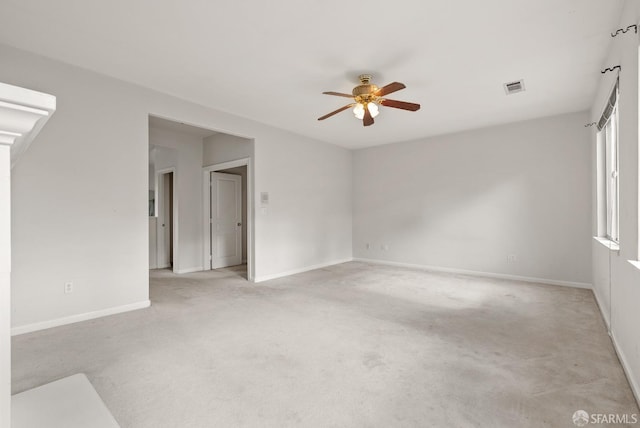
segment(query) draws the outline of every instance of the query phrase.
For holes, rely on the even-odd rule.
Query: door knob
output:
[[[241,226],[242,225],[239,221],[237,224],[237,226]]]

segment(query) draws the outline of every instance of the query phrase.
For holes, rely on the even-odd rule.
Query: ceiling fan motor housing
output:
[[[360,96],[373,95],[374,92],[378,90],[377,86],[373,84],[362,84],[364,85],[359,85],[354,88],[352,92],[353,96],[356,97]]]
[[[365,103],[375,101],[375,97],[374,93],[379,89],[376,85],[370,83],[372,76],[368,74],[363,74],[359,76],[361,84],[357,86],[353,89],[352,93],[357,102],[361,103]]]

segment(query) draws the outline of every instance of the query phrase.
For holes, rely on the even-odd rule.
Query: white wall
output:
[[[619,151],[620,215],[620,251],[612,251],[596,240],[592,240],[593,274],[594,291],[604,316],[609,326],[616,348],[636,395],[636,399],[640,399],[640,314],[638,307],[640,300],[640,269],[628,261],[637,261],[639,253],[638,244],[639,239],[638,216],[639,197],[638,179],[639,175],[638,162],[638,105],[639,101],[638,92],[638,51],[640,40],[638,35],[631,31],[612,40],[609,56],[602,65],[603,68],[621,65],[619,111]],[[599,119],[618,73],[607,73],[602,78],[591,112],[591,122]],[[640,7],[636,1],[627,1],[618,27],[625,27],[640,20]],[[597,185],[595,152],[596,142],[596,130],[592,128],[591,135],[592,167],[592,194],[595,202]],[[598,223],[597,208],[594,202],[592,206],[592,235],[596,236],[598,232]]]
[[[12,193],[13,272],[12,279],[12,325],[17,332],[40,328],[110,310],[144,306],[148,304],[147,241],[147,144],[146,117],[133,114],[119,82],[99,78],[95,75],[12,50],[0,47],[0,61],[8,66],[2,67],[0,80],[31,88],[44,89],[59,97],[59,112],[13,170]],[[74,291],[70,294],[64,294],[64,282],[74,282]],[[142,194],[144,190],[145,213],[142,217]],[[136,126],[138,120],[146,126]]]
[[[235,136],[226,134],[216,134],[203,139],[203,166],[207,166],[245,158],[252,157],[254,153],[254,142],[250,139]]]
[[[157,269],[157,217],[149,217],[149,269]]]
[[[154,191],[155,189],[155,165],[156,149],[150,145],[149,148],[149,163],[148,168],[149,178],[148,185],[149,185],[148,189]]]
[[[157,242],[156,238],[157,228],[157,218],[154,216],[149,216],[149,254],[149,269],[153,269],[157,268]],[[150,148],[149,154],[148,183],[148,190],[155,192],[155,148]],[[154,205],[154,214],[156,214]],[[155,195],[154,200],[155,202]]]
[[[255,148],[255,201],[256,221],[261,227],[261,239],[255,242],[259,272],[257,279],[262,280],[298,271],[300,267],[319,266],[350,260],[352,256],[352,157],[350,152],[338,147],[312,142],[295,142],[278,138],[266,146],[256,139]],[[270,200],[268,207],[260,207],[260,192],[268,192]]]
[[[257,138],[252,146],[246,139],[220,134],[204,139],[204,166],[254,156],[254,200],[256,229],[262,238],[255,242],[256,282],[297,272],[311,268],[351,260],[352,224],[352,152],[342,148],[305,139],[293,140],[276,136],[267,144]],[[260,192],[269,192],[270,204],[266,208],[260,205]]]
[[[182,273],[202,270],[202,248],[203,244],[202,223],[202,163],[203,143],[202,138],[194,135],[163,129],[151,127],[149,131],[149,144],[155,145],[155,170],[159,171],[172,167],[176,169],[175,175],[176,187],[174,191],[174,201],[177,205],[177,226],[174,232],[176,244],[174,248],[174,272]]]
[[[255,220],[255,277],[262,279],[351,258],[351,154],[347,150],[310,139],[58,62],[0,45],[0,81],[47,92],[58,97],[58,111],[13,172],[13,276],[12,280],[14,332],[21,332],[140,306],[148,302],[148,172],[149,114],[235,135],[242,135],[255,140],[254,177],[257,196],[261,190],[271,192],[273,203],[266,214],[257,214]],[[66,281],[74,281],[75,291],[67,296],[62,292]]]
[[[590,281],[590,221],[587,213],[590,207],[589,153],[588,134],[583,125],[588,119],[587,113],[577,113],[516,123],[411,142],[359,150],[354,153],[354,256],[359,258],[550,280],[554,282],[578,283],[587,286]],[[508,255],[517,255],[516,263],[508,263]]]

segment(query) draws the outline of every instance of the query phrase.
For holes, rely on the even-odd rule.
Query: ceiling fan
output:
[[[380,88],[371,82],[372,75],[367,74],[363,74],[359,76],[360,84],[354,88],[351,95],[337,92],[323,92],[323,94],[352,98],[355,102],[349,104],[319,118],[317,120],[323,120],[354,106],[353,112],[356,118],[363,121],[363,126],[369,126],[374,123],[374,119],[379,113],[379,105],[411,111],[416,111],[420,109],[419,104],[393,100],[384,97],[389,94],[403,89],[407,86],[398,82],[394,82]]]

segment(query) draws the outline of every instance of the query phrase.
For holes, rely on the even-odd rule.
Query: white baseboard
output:
[[[197,272],[202,271],[205,269],[201,266],[197,266],[199,267],[195,267],[180,269],[175,270],[174,273],[179,274],[183,274]]]
[[[257,276],[253,279],[256,283],[270,280],[284,277],[313,270],[319,269],[330,266],[349,262],[353,260],[352,258],[347,258],[345,259],[337,260],[329,262],[305,267],[269,275]]]
[[[514,275],[486,272],[434,266],[404,263],[364,258],[354,258],[353,261],[392,266],[403,267],[439,272],[468,275],[492,278],[513,280],[546,284],[564,286],[587,289],[592,289],[592,285],[588,283],[575,282],[549,279]]]
[[[146,300],[140,302],[86,313],[69,316],[41,322],[14,327],[11,330],[11,335],[13,336],[32,332],[69,324],[121,313],[149,307],[151,304],[150,300]]]
[[[610,332],[610,323],[609,314],[607,314],[604,310],[602,299],[601,299],[597,290],[597,287],[593,287],[593,292],[596,302],[597,305],[599,309],[608,331]]]
[[[631,368],[625,355],[621,348],[618,344],[615,338],[615,334],[611,331],[610,335],[615,350],[617,354],[631,388],[637,403],[640,407],[640,385],[638,384],[636,379],[631,371]]]

